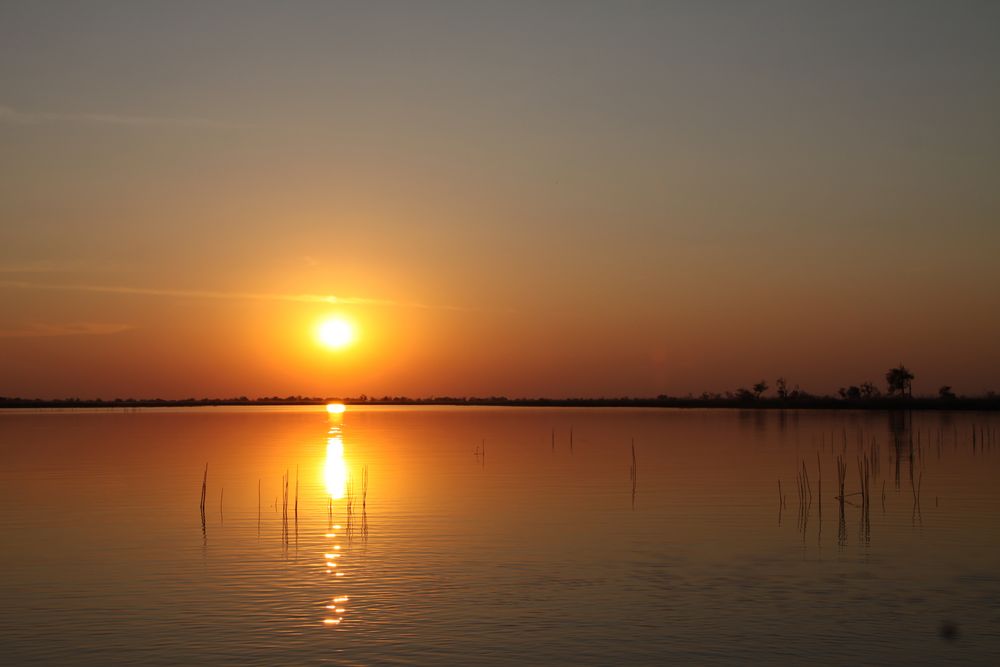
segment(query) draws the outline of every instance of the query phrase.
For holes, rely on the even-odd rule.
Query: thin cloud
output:
[[[85,266],[79,263],[74,263],[56,262],[44,260],[39,261],[10,263],[0,263],[0,274],[50,273],[70,272],[79,270]],[[86,267],[89,270],[95,270],[90,267]]]
[[[204,299],[277,301],[339,305],[351,305],[453,310],[467,310],[456,306],[434,305],[415,302],[315,294],[290,294],[167,289],[106,285],[64,284],[49,284],[14,281],[0,281],[0,287],[23,289],[87,292],[130,295]]]
[[[27,338],[93,335],[110,335],[133,329],[134,326],[126,324],[85,322],[78,322],[74,323],[53,324],[39,323],[33,324],[17,329],[0,330],[0,338]]]
[[[9,124],[30,125],[54,123],[96,124],[135,127],[180,127],[214,129],[236,129],[252,127],[250,125],[195,117],[142,116],[122,114],[96,113],[61,113],[37,111],[31,112],[21,111],[8,106],[0,105],[0,122]]]

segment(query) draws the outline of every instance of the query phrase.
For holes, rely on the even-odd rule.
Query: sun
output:
[[[331,349],[338,349],[343,348],[351,344],[355,338],[355,333],[354,328],[351,323],[344,319],[340,318],[330,318],[320,323],[316,332],[318,341],[324,346]]]

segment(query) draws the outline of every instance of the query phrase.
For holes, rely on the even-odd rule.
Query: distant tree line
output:
[[[384,395],[379,397],[362,394],[357,396],[325,397],[297,395],[281,396],[250,397],[165,399],[161,398],[116,398],[112,400],[72,398],[58,399],[39,399],[0,396],[0,408],[35,407],[116,407],[121,408],[175,406],[303,405],[339,402],[350,404],[417,405],[476,405],[614,407],[748,407],[771,408],[798,407],[821,408],[862,408],[881,409],[903,407],[914,409],[960,408],[965,409],[1000,409],[1000,399],[993,390],[980,397],[958,397],[949,385],[940,386],[936,397],[914,397],[912,387],[915,376],[903,363],[885,372],[885,394],[870,381],[839,388],[836,396],[813,395],[796,385],[790,388],[785,377],[776,378],[774,397],[765,396],[770,386],[766,380],[722,393],[705,392],[698,396],[678,397],[662,394],[655,397],[543,398],[510,398],[502,395],[483,397],[438,396],[419,398]]]

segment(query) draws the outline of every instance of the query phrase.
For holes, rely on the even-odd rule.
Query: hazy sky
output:
[[[726,390],[781,375],[816,393],[881,376],[900,360],[916,372],[915,393],[932,393],[945,382],[964,394],[1000,387],[1000,2],[363,2],[5,2],[0,3],[0,395],[101,397],[306,394],[647,395]],[[360,331],[356,345],[335,353],[316,346],[314,327],[332,313],[351,319]],[[354,297],[362,303],[329,304],[300,295]]]

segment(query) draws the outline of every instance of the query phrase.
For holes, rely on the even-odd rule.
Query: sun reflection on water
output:
[[[329,523],[325,536],[329,542],[322,555],[326,573],[335,577],[344,577],[344,572],[335,561],[342,557],[338,536],[341,526],[333,523],[333,501],[344,499],[347,489],[349,472],[345,456],[342,425],[345,408],[344,404],[328,404],[327,408],[330,424],[327,440],[327,449],[323,472],[325,486],[329,497]],[[332,598],[329,604],[325,604],[326,614],[322,621],[323,625],[329,627],[340,626],[347,608],[343,605],[348,601],[347,595],[339,595]]]
[[[343,404],[331,404],[326,407],[329,413],[330,427],[328,432],[326,460],[323,468],[324,482],[328,493],[331,499],[338,500],[344,497],[346,490],[348,475],[348,469],[344,454],[344,447],[342,433],[342,424],[344,409]],[[337,411],[331,408],[340,408]]]

